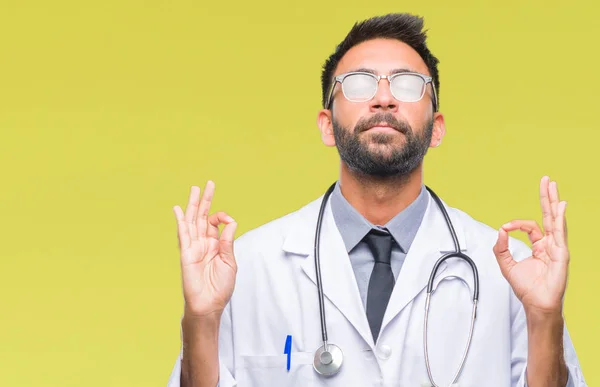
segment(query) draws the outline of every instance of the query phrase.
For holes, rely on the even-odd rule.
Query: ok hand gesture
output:
[[[189,199],[185,214],[179,206],[175,206],[174,210],[178,225],[178,231],[183,289],[185,304],[185,313],[193,317],[204,317],[216,313],[219,317],[232,295],[234,288],[237,269],[233,247],[234,235],[237,225],[231,217],[223,212],[218,212],[209,216],[210,207],[214,192],[214,182],[208,181],[200,201],[200,188],[195,186],[191,188]],[[226,224],[220,236],[218,228],[220,224]]]
[[[540,183],[540,198],[543,220],[543,232],[534,220],[515,220],[505,224],[500,228],[497,242],[493,249],[502,273],[509,283],[516,295],[521,301],[526,311],[541,313],[554,313],[562,311],[562,301],[566,289],[569,260],[570,256],[567,244],[567,237],[565,213],[566,201],[560,201],[556,182],[550,182],[548,177],[544,176]],[[518,262],[514,260],[508,248],[508,233],[515,230],[520,230],[527,233],[532,244],[532,256]]]

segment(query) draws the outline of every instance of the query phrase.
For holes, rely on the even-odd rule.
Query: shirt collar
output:
[[[346,199],[342,194],[338,181],[331,196],[331,208],[334,219],[346,247],[348,254],[357,245],[372,228],[380,228],[372,224],[357,211]],[[418,196],[408,207],[396,215],[383,227],[388,230],[399,246],[403,253],[407,253],[413,241],[425,213],[428,202],[428,196],[424,185]]]

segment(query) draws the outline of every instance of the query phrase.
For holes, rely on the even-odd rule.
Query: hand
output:
[[[175,206],[174,210],[178,225],[178,231],[185,311],[191,317],[204,317],[216,313],[219,317],[232,295],[234,288],[237,269],[233,248],[234,235],[237,225],[233,218],[223,212],[218,212],[209,216],[210,207],[214,192],[214,183],[209,181],[206,185],[201,201],[199,200],[200,188],[195,186],[191,188],[188,205],[185,214],[179,206]],[[219,228],[220,224],[226,224],[219,238]]]
[[[549,177],[545,176],[540,181],[540,199],[543,218],[543,234],[537,222],[530,220],[514,220],[502,226],[499,231],[498,239],[493,249],[502,273],[523,305],[526,311],[545,314],[550,313],[562,312],[562,302],[567,282],[567,271],[570,258],[567,242],[566,221],[565,217],[566,201],[559,201],[556,182],[549,182]],[[532,256],[518,262],[514,260],[508,248],[508,232],[518,230],[527,232],[532,245]]]

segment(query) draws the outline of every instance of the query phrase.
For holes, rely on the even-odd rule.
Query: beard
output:
[[[433,119],[429,120],[421,131],[415,133],[407,122],[397,120],[391,113],[379,113],[366,119],[361,119],[352,130],[342,127],[334,119],[332,122],[336,144],[341,159],[353,172],[367,177],[386,178],[399,178],[406,177],[420,165],[429,147],[432,135],[433,125]],[[397,134],[379,133],[371,134],[361,139],[360,134],[369,128],[383,122],[390,126],[404,135],[405,139],[403,144],[390,149],[371,149],[369,142],[385,145],[385,148],[392,148]]]

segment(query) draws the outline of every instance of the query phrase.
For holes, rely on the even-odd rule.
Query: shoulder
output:
[[[239,236],[235,241],[236,256],[238,251],[253,252],[268,251],[274,249],[280,251],[286,236],[293,232],[305,223],[308,225],[313,217],[315,226],[317,217],[322,196],[294,211],[272,220],[260,226],[250,230]]]
[[[447,207],[451,219],[456,219],[458,224],[460,224],[467,240],[470,250],[477,249],[483,249],[487,250],[492,249],[496,243],[498,236],[498,229],[494,228],[480,220],[476,219],[472,216],[464,211],[453,207]],[[530,247],[522,241],[509,235],[509,247],[514,258],[518,261],[530,255]]]

